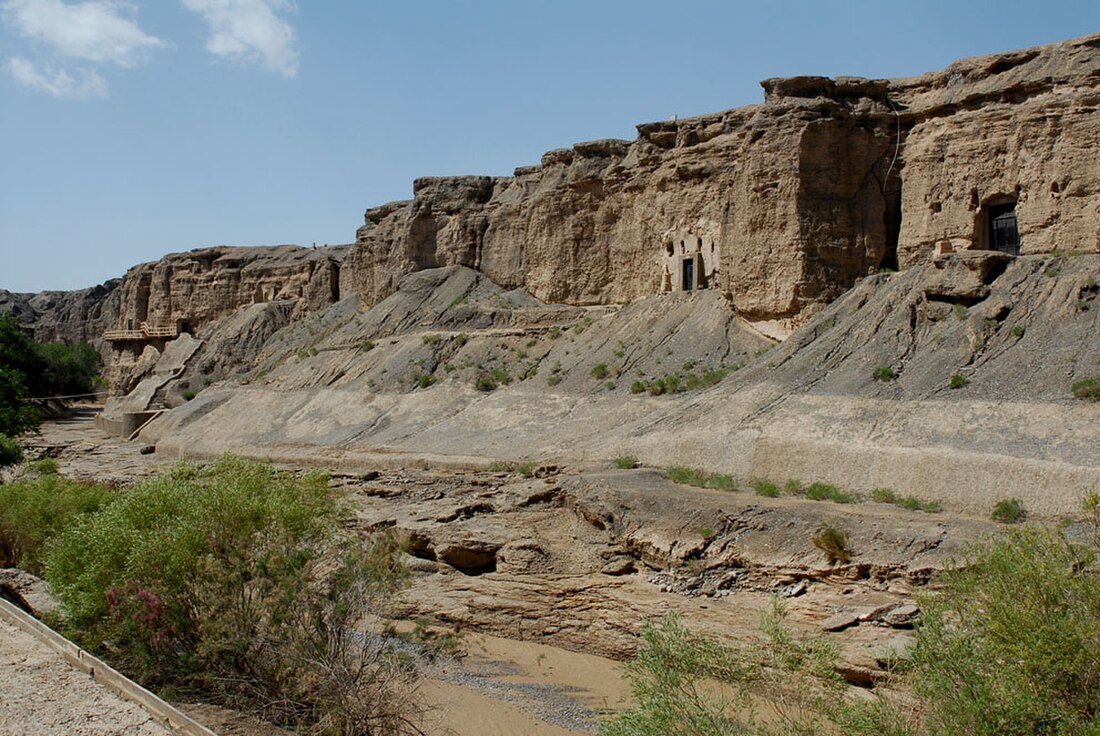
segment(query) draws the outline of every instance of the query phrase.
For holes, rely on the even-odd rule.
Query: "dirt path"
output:
[[[62,657],[34,638],[4,621],[0,621],[0,671],[4,679],[0,695],[0,736],[24,736],[31,733],[43,736],[170,736],[170,731],[153,721],[150,715],[136,704],[123,700],[65,662]]]

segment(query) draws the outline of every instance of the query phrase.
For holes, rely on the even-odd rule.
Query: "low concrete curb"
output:
[[[63,656],[72,666],[86,673],[97,682],[121,697],[142,707],[159,723],[175,733],[191,736],[219,736],[214,732],[115,670],[101,660],[76,645],[7,601],[0,598],[0,618],[29,634]]]

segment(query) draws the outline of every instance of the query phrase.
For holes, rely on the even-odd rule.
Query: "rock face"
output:
[[[574,304],[609,303],[661,291],[714,287],[726,291],[740,314],[754,320],[803,321],[868,273],[928,261],[935,243],[947,241],[957,249],[1013,248],[991,233],[991,218],[1015,229],[1023,254],[1057,249],[1100,251],[1097,102],[1100,98],[1100,34],[1035,49],[961,61],[943,71],[905,80],[805,77],[764,80],[765,104],[683,120],[639,125],[635,141],[599,140],[547,153],[539,165],[519,168],[512,177],[450,177],[417,179],[412,200],[369,209],[347,261],[346,282],[370,305],[394,292],[402,273],[454,264],[474,267],[505,288],[524,287],[544,301]]]
[[[340,266],[346,249],[340,246],[315,249],[288,245],[272,247],[215,247],[168,255],[158,261],[131,267],[119,285],[117,317],[106,335],[112,346],[108,375],[114,393],[121,395],[132,389],[142,374],[143,356],[151,349],[159,352],[179,333],[203,334],[208,328],[217,331],[217,325],[239,309],[271,304],[271,308],[258,309],[271,319],[265,319],[252,309],[244,319],[229,320],[237,330],[233,334],[243,353],[251,353],[255,337],[246,328],[252,326],[263,339],[288,322],[340,300]],[[237,356],[231,351],[220,360],[207,356],[205,375],[221,374],[218,363],[232,366],[250,359],[252,354]]]
[[[339,300],[340,264],[345,249],[339,247],[312,249],[285,245],[273,247],[214,247],[167,255],[158,261],[135,266],[128,271],[121,284],[121,313],[118,328],[135,329],[143,321],[155,326],[186,326],[192,331],[199,331],[228,312],[247,305],[291,299],[298,314],[308,313]]]
[[[71,343],[86,341],[101,349],[105,349],[101,334],[118,322],[121,305],[120,279],[113,279],[101,285],[74,291],[46,291],[35,294],[20,294],[0,290],[0,312],[10,312],[22,323],[31,327],[35,339],[44,342],[60,342]]]

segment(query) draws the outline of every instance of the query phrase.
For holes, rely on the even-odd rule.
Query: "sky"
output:
[[[129,267],[174,252],[215,245],[352,243],[365,208],[411,196],[413,178],[426,175],[509,174],[518,166],[537,163],[544,151],[598,138],[635,138],[638,123],[699,114],[762,102],[761,79],[799,74],[902,77],[939,69],[959,58],[1004,51],[1100,32],[1098,0],[862,2],[839,0],[660,0],[489,0],[397,2],[298,0],[0,0],[0,288],[24,292],[88,287],[122,275]]]

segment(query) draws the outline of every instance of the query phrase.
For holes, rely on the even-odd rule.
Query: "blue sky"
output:
[[[634,138],[634,124],[708,112],[762,101],[759,79],[797,74],[905,77],[944,67],[957,58],[1041,44],[1100,31],[1100,2],[864,2],[602,1],[340,2],[324,0],[0,0],[0,287],[16,291],[81,288],[121,275],[132,265],[170,252],[217,244],[350,243],[366,207],[411,196],[411,181],[419,175],[510,174],[514,167],[537,162],[544,151],[595,138]]]

